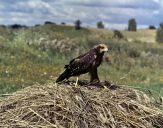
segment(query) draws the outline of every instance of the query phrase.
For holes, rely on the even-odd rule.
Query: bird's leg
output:
[[[75,83],[75,87],[77,87],[78,83],[78,76]]]
[[[90,77],[90,83],[99,83],[100,82],[97,72],[97,68],[93,69],[89,72],[90,74],[91,79]]]

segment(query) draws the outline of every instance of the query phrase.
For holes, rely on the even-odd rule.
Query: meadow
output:
[[[118,39],[112,38],[114,32],[110,30],[102,30],[88,28],[84,28],[80,30],[76,31],[73,26],[57,25],[48,25],[44,25],[22,29],[0,28],[0,94],[3,95],[14,92],[25,87],[38,83],[43,84],[55,81],[57,77],[63,70],[64,64],[67,64],[73,58],[89,50],[90,48],[99,43],[103,43],[107,44],[109,48],[109,52],[105,55],[103,64],[98,69],[100,78],[102,81],[106,80],[119,85],[129,86],[143,90],[148,93],[153,94],[158,97],[159,96],[163,96],[163,45],[155,42],[155,30],[140,30],[137,32],[132,32],[122,31],[126,39]],[[87,75],[84,75],[79,78],[81,80],[88,80]]]

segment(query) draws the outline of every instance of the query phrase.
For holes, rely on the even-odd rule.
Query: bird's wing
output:
[[[69,62],[70,63],[64,66],[65,69],[68,68],[69,64],[70,66],[75,60],[76,62],[76,60],[88,55],[90,53],[88,52],[86,53],[81,55],[73,59]]]
[[[95,53],[92,51],[89,52],[76,58],[71,61],[70,60],[70,64],[66,66],[66,69],[69,69],[71,71],[71,75],[79,74],[81,73],[88,72],[88,71],[90,67],[93,63],[95,61],[96,57]]]

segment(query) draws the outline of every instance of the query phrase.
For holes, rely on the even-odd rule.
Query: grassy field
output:
[[[99,75],[101,80],[108,80],[114,83],[133,87],[151,91],[158,96],[163,96],[163,45],[159,44],[155,42],[155,30],[140,30],[137,32],[130,32],[122,31],[122,32],[126,38],[125,40],[112,39],[113,32],[109,30],[86,29],[86,28],[78,31],[74,30],[74,28],[70,26],[50,25],[45,25],[41,26],[25,29],[16,30],[4,28],[0,28],[0,94],[4,94],[13,92],[17,90],[33,84],[38,83],[42,84],[50,82],[55,81],[56,77],[63,71],[64,64],[68,63],[70,59],[71,59],[86,51],[96,44],[100,43],[104,43],[108,45],[110,52],[105,55],[103,64],[99,67]],[[84,75],[79,78],[82,79],[88,79],[87,75]]]

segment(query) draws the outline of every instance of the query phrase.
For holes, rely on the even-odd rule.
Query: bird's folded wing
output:
[[[88,71],[91,66],[95,60],[96,58],[95,53],[91,52],[93,53],[88,53],[81,57],[79,57],[73,60],[67,67],[68,69],[72,70],[73,73],[75,73],[79,71],[81,72],[86,71]]]

